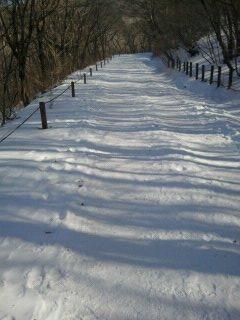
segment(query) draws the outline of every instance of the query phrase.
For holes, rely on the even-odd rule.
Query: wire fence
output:
[[[184,73],[191,78],[207,83],[211,85],[215,85],[218,87],[222,87],[236,92],[240,92],[240,77],[235,70],[229,70],[226,65],[220,66],[205,64],[194,63],[190,61],[185,61],[183,62],[179,59],[172,59],[162,58],[163,61],[168,67]]]
[[[179,71],[183,71],[187,75],[192,78],[198,79],[203,82],[207,82],[211,84],[211,85],[215,84],[219,87],[224,87],[230,89],[234,91],[240,92],[240,79],[239,82],[239,89],[234,86],[235,81],[233,77],[233,73],[230,72],[228,76],[222,72],[222,67],[218,66],[216,71],[216,66],[210,65],[202,65],[200,66],[197,62],[194,66],[192,62],[182,62],[178,59],[178,60],[162,58],[163,62],[170,68],[175,69]],[[43,129],[47,129],[47,125],[45,105],[51,104],[60,97],[64,94],[70,89],[72,89],[72,97],[76,96],[75,95],[75,89],[74,85],[78,83],[83,79],[86,85],[86,73],[79,76],[77,81],[71,81],[71,84],[58,94],[45,102],[40,102],[38,106],[21,122],[15,128],[11,129],[0,138],[0,144],[11,136],[31,118],[40,110]],[[96,71],[98,71],[98,65],[102,68],[106,63],[113,59],[113,55],[110,59],[104,60],[104,64],[102,61],[96,64]],[[90,68],[90,77],[93,73],[93,68]],[[228,83],[226,86],[226,80],[227,79]],[[41,110],[42,106],[45,110]]]
[[[41,106],[43,106],[44,104],[44,109],[46,104],[51,104],[56,100],[59,98],[70,89],[72,89],[72,95],[74,98],[75,94],[75,84],[77,84],[84,79],[84,84],[86,84],[86,81],[87,77],[85,72],[84,74],[79,76],[77,81],[71,81],[71,84],[66,87],[68,88],[66,88],[54,97],[50,99],[45,102],[40,102],[37,108],[36,108],[22,121],[17,126],[6,133],[0,138],[0,144],[6,140],[11,136],[29,120],[35,114],[40,110],[41,114],[42,126],[42,128],[46,129],[43,124],[45,120],[46,122],[46,116],[43,120],[44,114],[42,114]],[[97,62],[96,67],[96,71],[98,71],[98,70],[97,66],[100,65],[102,69],[104,65],[112,59],[114,57],[112,56],[111,55],[110,59],[104,59],[104,64],[103,64],[102,60],[99,64]],[[91,67],[90,70],[90,75],[92,78],[93,71]],[[45,109],[42,113],[46,113]]]
[[[0,140],[0,144],[1,143],[4,141],[14,133],[30,119],[39,109],[39,105],[37,108],[38,109],[36,109],[25,119],[18,125],[8,133],[3,136]]]

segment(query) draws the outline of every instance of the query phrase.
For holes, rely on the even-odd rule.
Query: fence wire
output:
[[[3,142],[12,135],[21,127],[40,109],[39,105],[30,115],[19,124],[13,129],[8,132],[8,133],[3,135],[1,139],[0,137],[0,145]],[[56,100],[69,90],[71,88],[71,84],[59,94],[51,99],[45,102],[47,104],[54,102]],[[73,83],[75,84],[79,83],[83,78],[83,75],[80,75],[79,79]]]
[[[192,63],[192,67],[190,67],[190,62],[184,61],[186,62],[180,62],[182,61],[178,60],[181,64],[181,68],[180,69],[178,64],[177,66],[177,61],[174,60],[174,68],[172,65],[171,61],[166,58],[162,58],[162,60],[166,66],[180,72],[184,73],[188,76],[193,79],[199,80],[203,82],[212,84],[219,83],[215,80],[218,75],[216,69],[217,71],[218,66],[214,65],[202,65],[197,63],[196,64]],[[235,92],[240,92],[240,79],[238,76],[234,78],[234,72],[232,75],[232,81],[231,86],[228,85],[229,79],[229,74],[223,71],[221,71],[221,82],[220,87],[222,87]],[[198,64],[198,70],[199,74],[198,79],[195,78],[196,66]],[[211,75],[211,67],[214,67],[213,74],[213,78],[211,83],[210,83]],[[202,81],[202,67],[204,67],[204,78]],[[184,68],[184,64],[185,66],[185,71]],[[191,70],[190,68],[192,68],[192,72]]]

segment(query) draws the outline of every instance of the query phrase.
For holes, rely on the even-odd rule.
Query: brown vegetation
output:
[[[226,63],[230,70],[238,70],[238,58],[240,54],[240,0],[118,0],[8,0],[0,0],[0,120],[3,125],[10,116],[14,105],[27,105],[36,94],[47,89],[73,71],[96,61],[104,58],[114,52],[126,52],[133,53],[146,50],[159,54],[165,54],[170,60],[178,48],[182,47],[192,55],[204,49],[196,45],[199,39],[205,37],[208,42],[208,58],[213,63],[219,64]],[[217,41],[221,54],[216,54],[212,47]]]
[[[10,117],[13,105],[27,105],[36,94],[45,90],[74,70],[81,68],[88,64],[107,57],[113,51],[122,17],[118,13],[115,1],[109,0],[22,0],[6,1],[0,0],[0,112],[2,125]]]

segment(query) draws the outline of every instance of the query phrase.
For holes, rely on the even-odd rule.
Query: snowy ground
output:
[[[94,320],[98,319],[161,320],[240,320],[240,158],[240,95],[211,87],[196,81],[191,81],[184,75],[166,68],[157,59],[151,60],[149,54],[116,57],[86,85],[77,85],[77,98],[71,98],[69,92],[64,95],[47,110],[50,130],[39,130],[39,117],[38,113],[12,137],[0,145],[0,320]],[[16,123],[12,123],[0,131],[1,135]],[[35,103],[22,112],[28,114]],[[65,88],[63,83],[53,94]]]
[[[201,38],[197,43],[197,47],[200,53],[192,57],[184,48],[179,48],[178,50],[172,51],[172,54],[175,59],[180,59],[182,63],[188,61],[193,63],[193,78],[195,78],[196,72],[196,63],[200,64],[199,65],[199,77],[198,81],[201,81],[202,69],[201,71],[202,65],[205,65],[205,82],[209,85],[211,74],[211,68],[212,64],[214,67],[213,82],[212,86],[217,86],[218,72],[218,66],[222,66],[221,84],[223,87],[228,88],[229,80],[229,69],[226,64],[223,63],[224,59],[218,42],[215,36],[208,36]],[[233,73],[233,81],[231,89],[232,90],[240,93],[240,78],[235,70]],[[240,56],[236,61],[235,58],[232,62],[233,67],[240,70]],[[183,65],[181,72],[184,72]]]

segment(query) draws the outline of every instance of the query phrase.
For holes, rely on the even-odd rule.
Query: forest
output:
[[[240,0],[0,0],[0,320],[240,320],[240,48]]]
[[[150,51],[157,55],[164,55],[171,60],[176,52],[180,47],[187,51],[190,56],[201,53],[209,61],[217,65],[226,64],[230,70],[235,70],[239,77],[240,72],[238,61],[240,54],[240,2],[236,0],[134,0],[130,1],[122,0],[16,0],[12,1],[0,0],[0,120],[2,125],[12,117],[16,106],[26,106],[39,93],[48,89],[72,72],[106,57],[114,53],[133,53],[145,51]],[[202,38],[206,39],[207,46],[201,46],[198,42]],[[218,50],[213,49],[217,42]]]

